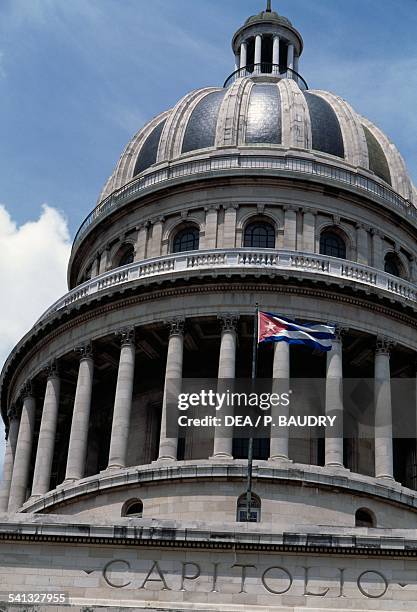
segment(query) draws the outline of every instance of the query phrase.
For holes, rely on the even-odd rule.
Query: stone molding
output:
[[[264,530],[248,531],[239,531],[236,527],[200,522],[198,526],[191,522],[180,523],[161,519],[155,520],[140,519],[141,529],[132,524],[132,519],[120,518],[116,524],[100,523],[92,525],[83,521],[71,523],[66,516],[45,517],[44,521],[39,521],[39,516],[27,514],[23,523],[20,515],[13,515],[6,521],[0,522],[0,541],[55,542],[104,545],[124,545],[168,547],[175,550],[183,548],[228,550],[277,552],[319,555],[365,555],[371,557],[383,557],[416,558],[417,540],[409,530],[383,530],[377,535],[353,534],[345,529],[331,529],[319,533],[311,527],[308,531],[300,531],[289,534]]]
[[[22,508],[26,512],[37,512],[63,505],[73,500],[115,488],[143,485],[150,483],[175,482],[179,480],[187,480],[240,479],[245,482],[247,473],[247,462],[238,460],[217,463],[210,460],[195,460],[197,461],[173,462],[167,466],[147,465],[121,469],[109,474],[105,473],[88,477],[74,483],[69,483],[47,493],[42,498],[27,501]],[[284,467],[269,466],[268,462],[256,461],[253,467],[253,477],[255,481],[267,481],[276,483],[291,482],[295,485],[312,486],[326,490],[339,490],[349,495],[357,494],[404,507],[417,513],[417,492],[402,486],[394,481],[381,484],[379,479],[354,473],[344,470],[342,474],[332,467],[307,466],[303,464],[291,464]]]

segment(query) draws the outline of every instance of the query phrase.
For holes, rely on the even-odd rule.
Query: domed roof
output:
[[[292,23],[285,17],[281,16],[275,11],[262,11],[256,15],[250,16],[245,22],[245,26],[250,24],[259,22],[260,21],[275,22],[281,25],[292,28]]]
[[[318,90],[303,91],[293,79],[274,80],[250,78],[238,79],[230,88],[213,87],[195,90],[181,99],[175,107],[156,117],[142,128],[129,143],[118,164],[100,196],[99,201],[143,172],[171,161],[214,152],[218,155],[230,153],[233,148],[242,151],[255,150],[279,155],[290,149],[300,155],[300,150],[308,151],[308,155],[333,163],[365,169],[377,176],[405,198],[411,200],[416,198],[402,156],[386,135],[367,119],[357,114],[345,100],[329,92]]]

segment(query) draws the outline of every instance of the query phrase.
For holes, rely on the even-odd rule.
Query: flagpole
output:
[[[253,457],[253,438],[252,434],[248,441],[248,455],[247,478],[246,503],[246,519],[248,523],[250,521],[252,494],[252,479]],[[254,321],[254,325],[252,349],[252,368],[251,373],[252,385],[256,378],[257,360],[258,338],[259,305],[256,302]]]

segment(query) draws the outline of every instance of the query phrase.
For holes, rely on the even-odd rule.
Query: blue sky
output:
[[[42,202],[64,211],[68,220],[71,235],[94,204],[100,190],[128,140],[146,120],[175,103],[186,92],[200,86],[221,84],[234,67],[230,46],[231,36],[246,17],[264,8],[264,0],[70,0],[1,0],[0,8],[0,199],[18,224],[38,216]],[[312,87],[328,89],[342,95],[358,110],[381,126],[400,148],[413,176],[417,181],[417,150],[415,144],[417,129],[417,0],[275,0],[272,8],[289,17],[304,37],[305,45],[300,71]]]

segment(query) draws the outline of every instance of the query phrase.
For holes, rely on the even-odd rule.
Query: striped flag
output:
[[[335,328],[331,326],[320,324],[313,324],[307,323],[299,324],[286,318],[270,313],[259,311],[258,316],[258,343],[265,342],[277,342],[284,341],[290,344],[302,344],[321,351],[327,351],[331,350],[332,344],[332,340],[335,336]]]

